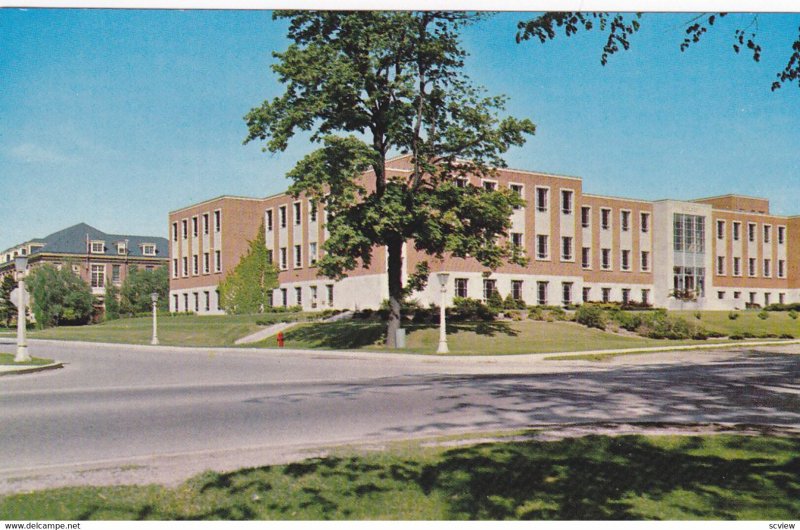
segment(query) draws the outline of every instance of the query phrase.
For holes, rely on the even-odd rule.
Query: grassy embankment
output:
[[[54,361],[52,359],[33,357],[28,362],[18,363],[14,362],[15,355],[10,353],[0,353],[0,365],[28,366],[38,366],[43,365],[50,364]]]
[[[8,520],[281,519],[397,519],[448,520],[481,519],[588,520],[676,520],[699,519],[744,520],[793,520],[800,511],[800,439],[769,436],[708,435],[704,436],[592,436],[551,442],[503,441],[453,449],[407,442],[391,446],[387,452],[373,453],[339,450],[326,457],[287,465],[244,469],[229,473],[206,472],[173,489],[159,486],[75,487],[13,495],[0,499],[0,512]]]

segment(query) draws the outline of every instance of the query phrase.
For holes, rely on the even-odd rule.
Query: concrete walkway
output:
[[[279,332],[309,321],[295,321],[293,322],[288,322],[276,323],[254,333],[236,340],[234,345],[249,344],[259,342],[275,335]],[[347,311],[337,314],[325,319],[320,322],[327,323],[334,322],[345,319],[352,318],[352,312]]]

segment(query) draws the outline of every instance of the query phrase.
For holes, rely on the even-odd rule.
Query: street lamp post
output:
[[[27,323],[26,314],[26,302],[25,277],[27,273],[27,256],[17,256],[15,259],[15,269],[18,279],[18,288],[17,305],[18,309],[17,326],[17,351],[15,357],[15,362],[27,362],[31,360],[28,350],[26,338],[26,327]]]
[[[151,295],[152,304],[153,320],[152,336],[151,345],[158,345],[159,341],[157,335],[157,304],[159,297],[158,292],[152,292]]]
[[[437,353],[444,354],[449,352],[446,335],[446,325],[445,298],[447,290],[447,284],[449,277],[449,273],[441,272],[437,274],[441,289],[440,312],[440,330],[439,343]]]

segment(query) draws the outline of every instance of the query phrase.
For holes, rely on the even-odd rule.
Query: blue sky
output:
[[[284,23],[273,22],[269,12],[247,11],[28,10],[2,9],[0,19],[0,249],[83,221],[107,232],[166,236],[168,211],[223,194],[263,197],[286,189],[285,173],[314,146],[298,136],[285,154],[262,154],[259,144],[241,145],[247,131],[242,116],[252,107],[282,92],[270,68],[272,52],[286,48]],[[776,92],[769,91],[776,72],[784,66],[800,23],[800,15],[760,15],[757,29],[763,52],[760,64],[730,51],[734,28],[750,22],[750,15],[732,14],[684,54],[679,51],[683,27],[692,15],[646,14],[630,51],[613,56],[606,67],[600,65],[602,35],[594,32],[542,43],[514,44],[515,23],[531,14],[502,13],[464,32],[468,73],[491,92],[509,95],[508,113],[535,121],[538,134],[506,157],[510,167],[581,176],[586,192],[649,199],[689,199],[732,192],[768,197],[776,214],[800,214],[800,89],[790,85]]]

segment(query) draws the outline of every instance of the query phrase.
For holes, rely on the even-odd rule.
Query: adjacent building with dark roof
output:
[[[28,256],[29,268],[34,268],[48,262],[58,267],[69,267],[90,285],[93,293],[101,297],[105,295],[105,287],[108,282],[118,285],[123,282],[131,267],[151,269],[168,264],[169,258],[168,242],[164,237],[109,234],[101,231],[85,223],[80,223],[41,238],[32,239],[7,249],[0,253],[0,276],[14,272],[14,261],[17,256],[22,255]]]

